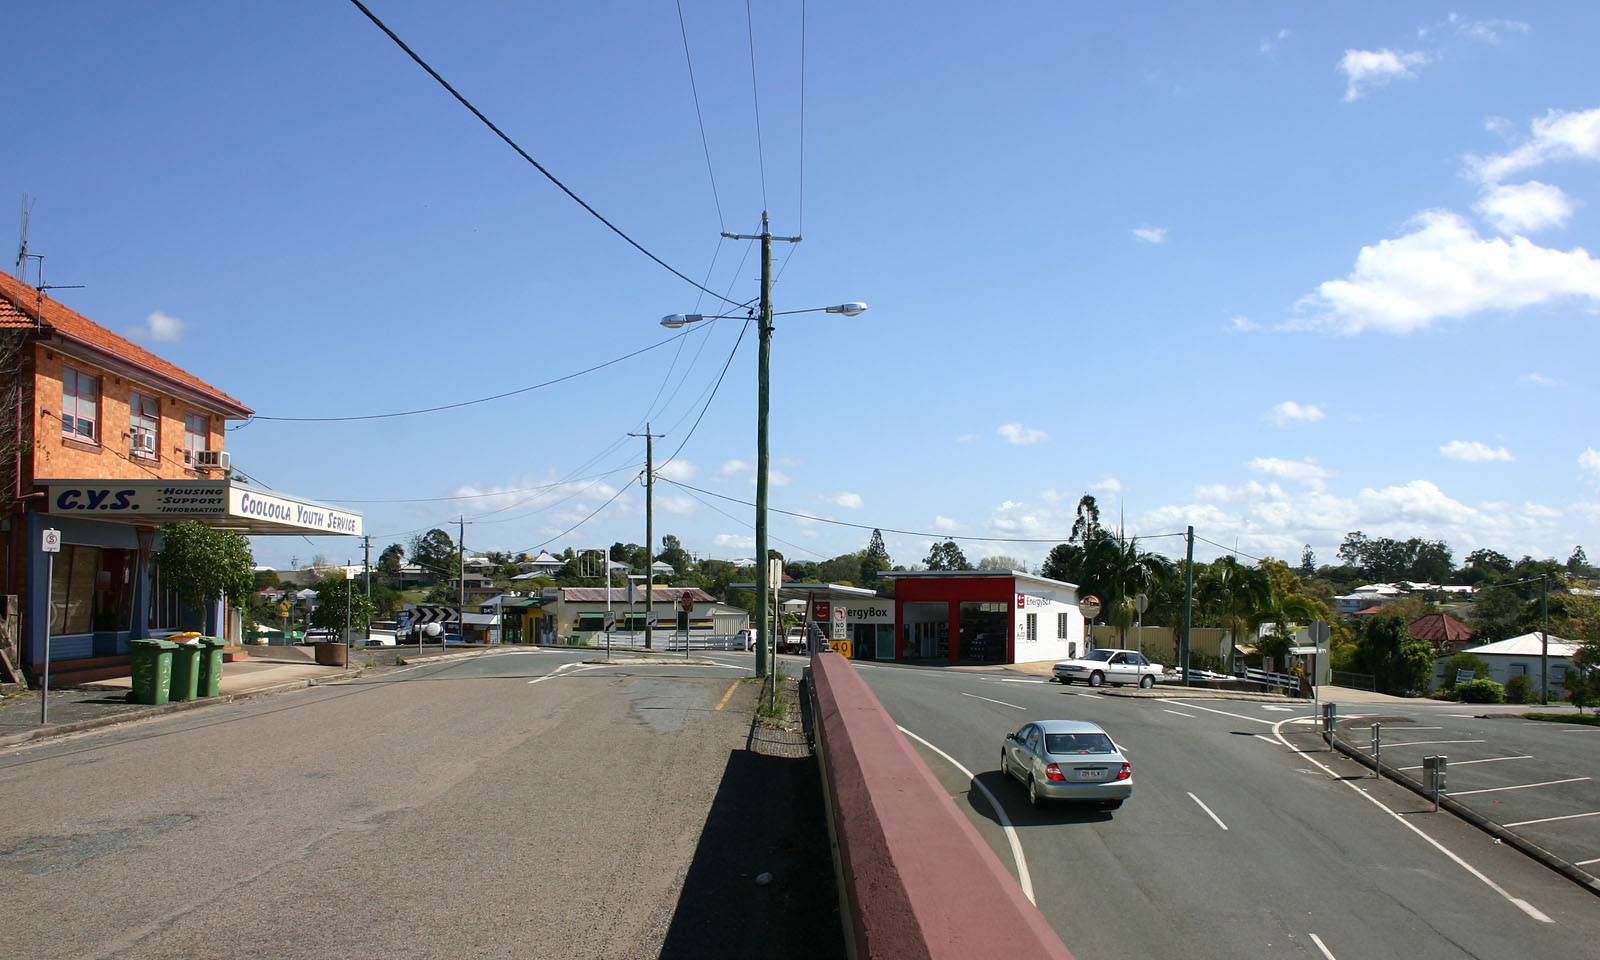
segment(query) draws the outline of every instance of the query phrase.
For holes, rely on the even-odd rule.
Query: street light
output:
[[[848,302],[839,305],[773,313],[771,299],[771,246],[774,239],[798,243],[799,237],[774,238],[770,231],[768,214],[763,212],[762,233],[756,236],[723,234],[728,239],[761,240],[762,266],[759,323],[758,375],[758,438],[756,512],[756,616],[758,635],[756,669],[758,676],[768,669],[768,645],[771,641],[771,630],[767,621],[770,584],[768,553],[767,518],[769,452],[768,431],[770,346],[773,316],[815,312],[825,312],[854,317],[868,309],[864,302]],[[661,318],[661,324],[671,330],[709,319],[746,319],[739,317],[692,314],[674,314]],[[776,654],[774,650],[771,664],[775,698]]]

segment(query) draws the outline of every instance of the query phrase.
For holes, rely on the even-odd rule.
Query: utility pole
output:
[[[768,417],[770,397],[770,343],[773,330],[771,292],[771,250],[774,239],[792,243],[800,242],[801,236],[775,238],[770,231],[768,211],[763,211],[761,235],[753,236],[722,233],[726,239],[761,240],[761,287],[759,321],[758,377],[758,432],[756,518],[756,560],[757,572],[755,617],[758,625],[756,672],[759,676],[768,670],[768,647],[774,638],[768,622],[768,595],[771,589],[768,562],[768,537],[767,520],[769,457]],[[776,678],[776,651],[772,650],[770,669]]]
[[[647,421],[646,432],[641,435],[647,440],[646,505],[645,584],[645,646],[647,650],[653,648],[653,477],[653,438],[664,436],[651,433],[651,424]],[[641,436],[631,432],[629,436]]]
[[[1180,667],[1184,685],[1190,687],[1189,666],[1192,618],[1194,529],[1189,524],[1186,534],[1187,549],[1186,556],[1185,581],[1184,631]]]
[[[1548,647],[1549,643],[1548,624],[1548,588],[1549,574],[1541,574],[1540,578],[1541,592],[1541,704],[1549,704],[1548,673]]]
[[[371,536],[363,536],[364,542],[364,558],[365,586],[367,598],[370,600],[371,596],[371,573],[370,558]]]
[[[465,549],[464,542],[464,516],[458,516],[458,559],[459,569],[458,592],[458,636],[462,642],[466,643],[464,615],[465,611],[464,596],[465,581],[464,574]]]

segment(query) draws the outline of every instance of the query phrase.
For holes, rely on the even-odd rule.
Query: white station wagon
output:
[[[1082,657],[1056,663],[1053,668],[1053,678],[1065,685],[1075,680],[1083,681],[1094,688],[1107,683],[1118,685],[1132,683],[1148,689],[1164,676],[1165,669],[1161,664],[1153,662],[1137,651],[1106,648],[1091,650]]]

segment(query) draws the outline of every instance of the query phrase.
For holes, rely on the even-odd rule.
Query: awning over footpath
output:
[[[213,528],[231,530],[248,535],[363,535],[362,514],[230,481],[172,480],[35,479],[34,486],[48,493],[41,513],[147,526],[194,520]]]

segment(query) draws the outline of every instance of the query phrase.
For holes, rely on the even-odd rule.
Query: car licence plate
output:
[[[1079,768],[1078,772],[1080,780],[1103,780],[1107,773],[1106,768]]]

